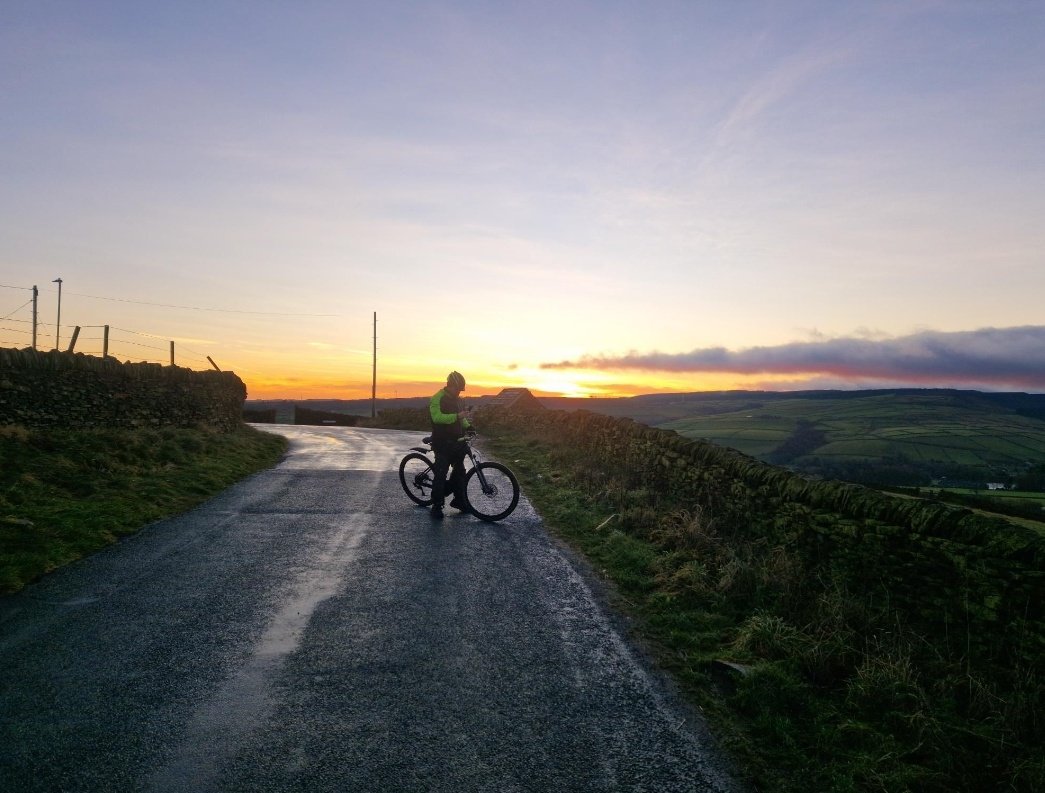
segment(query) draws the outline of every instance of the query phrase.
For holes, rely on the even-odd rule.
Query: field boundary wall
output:
[[[202,425],[230,431],[241,424],[246,388],[242,380],[232,372],[200,371],[151,363],[122,363],[115,359],[56,351],[0,349],[0,424],[17,424],[31,428],[151,427],[160,426],[193,427]]]

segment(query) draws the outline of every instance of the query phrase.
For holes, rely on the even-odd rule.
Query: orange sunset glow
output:
[[[1045,389],[1045,267],[1045,161],[1042,156],[1045,9],[1040,4],[812,2],[795,11],[786,2],[568,5],[537,15],[516,4],[387,4],[275,5],[255,15],[234,4],[80,4],[62,1],[12,8],[0,33],[7,61],[0,153],[0,347],[66,348],[79,327],[75,352],[170,364],[193,368],[235,370],[254,399],[369,398],[376,331],[378,397],[429,395],[454,368],[466,374],[469,394],[496,393],[507,386],[578,398],[674,391],[935,386],[1038,391]]]

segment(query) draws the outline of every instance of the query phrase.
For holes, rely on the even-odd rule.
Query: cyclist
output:
[[[443,519],[444,494],[447,484],[452,492],[451,507],[461,511],[467,511],[467,498],[464,492],[464,460],[467,445],[460,439],[471,424],[460,404],[460,394],[465,388],[465,379],[459,372],[453,371],[447,377],[446,386],[433,395],[428,406],[432,424],[432,447],[435,456],[433,475],[431,518]],[[448,481],[446,473],[453,469]]]

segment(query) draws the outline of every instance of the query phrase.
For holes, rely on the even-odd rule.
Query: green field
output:
[[[658,425],[663,428],[675,430],[686,437],[706,439],[719,444],[729,446],[752,456],[760,456],[769,454],[791,436],[796,426],[796,419],[769,412],[757,413],[742,411],[717,415],[681,419]]]
[[[773,398],[760,402],[749,397],[741,405],[710,401],[699,405],[701,413],[657,424],[691,438],[703,438],[766,460],[790,465],[800,470],[818,466],[842,466],[858,463],[898,462],[940,476],[964,469],[965,476],[971,476],[974,468],[983,478],[1011,476],[1031,465],[1045,463],[1045,421],[1008,410],[965,393],[927,391],[923,393],[870,393],[866,396]]]
[[[967,500],[968,505],[981,510],[1003,515],[1009,519],[1039,531],[1045,531],[1045,493],[1024,491],[991,490],[964,488],[926,488],[921,491],[929,496],[950,494]]]

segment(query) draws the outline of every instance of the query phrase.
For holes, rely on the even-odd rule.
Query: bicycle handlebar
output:
[[[472,441],[478,434],[476,430],[470,427],[463,435],[457,438],[458,441]],[[432,443],[432,436],[428,435],[422,439],[422,442],[430,446]]]

